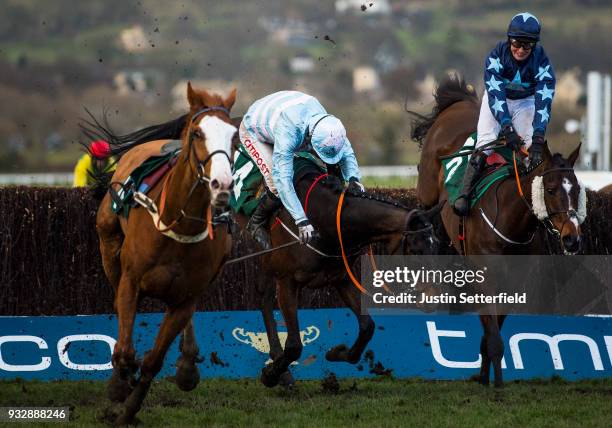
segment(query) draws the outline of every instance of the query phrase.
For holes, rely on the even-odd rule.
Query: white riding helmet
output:
[[[329,115],[321,119],[321,114],[312,118],[310,126],[314,126],[311,138],[311,145],[319,157],[327,164],[336,164],[342,159],[346,145],[347,140],[345,128],[340,120],[333,116]]]

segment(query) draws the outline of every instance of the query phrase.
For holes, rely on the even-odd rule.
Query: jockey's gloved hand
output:
[[[507,147],[516,152],[520,150],[522,142],[521,139],[514,129],[512,125],[508,124],[503,127],[501,131],[501,135],[503,136],[506,141],[506,147]]]
[[[365,188],[362,183],[360,183],[356,177],[351,177],[349,180],[349,184],[347,188],[347,191],[351,193],[358,194],[363,193],[365,192]]]
[[[542,160],[542,154],[544,147],[545,141],[543,137],[538,135],[532,137],[532,143],[529,149],[529,154],[530,164],[533,165],[539,164]]]
[[[308,244],[315,236],[315,231],[313,227],[308,220],[304,220],[297,223],[299,234],[299,239],[302,244]]]

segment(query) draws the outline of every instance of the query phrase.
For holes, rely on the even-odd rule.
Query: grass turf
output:
[[[267,389],[256,380],[234,380],[218,379],[202,381],[196,390],[188,393],[180,391],[170,380],[161,380],[154,383],[138,416],[141,426],[314,426],[425,426],[584,426],[609,426],[612,422],[612,379],[574,382],[566,382],[562,380],[509,382],[503,389],[486,388],[472,382],[462,381],[443,381],[403,380],[381,377],[364,380],[342,379],[338,384],[324,387],[321,381],[300,381],[291,392],[281,388]],[[71,410],[71,426],[104,426],[105,409],[110,405],[105,396],[105,383],[92,381],[61,381],[49,382],[13,380],[0,382],[0,406],[69,406]],[[59,426],[52,423],[31,426]]]

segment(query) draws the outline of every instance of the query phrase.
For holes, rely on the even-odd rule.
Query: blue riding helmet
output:
[[[318,114],[311,119],[311,126],[316,125],[312,132],[311,145],[319,157],[327,164],[337,164],[343,157],[347,139],[346,135],[346,131],[341,121],[335,117],[330,115],[321,119]]]
[[[533,14],[526,12],[517,14],[513,17],[509,25],[507,34],[508,38],[523,39],[535,42],[539,42],[541,27],[539,20]]]

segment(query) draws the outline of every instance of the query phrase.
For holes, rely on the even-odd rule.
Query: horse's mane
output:
[[[457,73],[447,74],[447,76],[437,87],[434,93],[435,105],[429,115],[422,115],[412,111],[407,112],[413,116],[411,138],[414,140],[422,147],[426,134],[440,113],[453,104],[460,101],[469,101],[478,104],[479,100],[477,95],[472,85],[467,84],[463,76]]]

